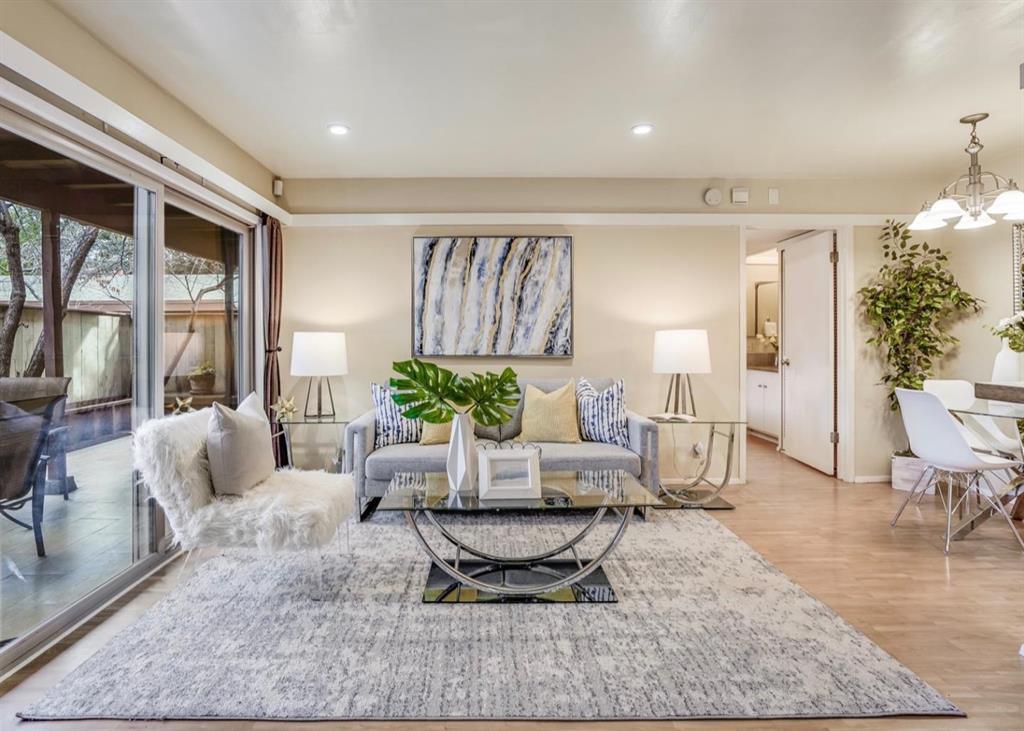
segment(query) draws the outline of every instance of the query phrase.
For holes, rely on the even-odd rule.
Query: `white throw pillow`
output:
[[[275,470],[270,424],[264,412],[259,397],[254,392],[243,400],[236,411],[214,402],[207,433],[207,449],[211,478],[215,495],[240,495],[272,475]]]

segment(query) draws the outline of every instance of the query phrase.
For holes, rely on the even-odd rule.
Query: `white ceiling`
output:
[[[993,116],[979,128],[988,159],[1021,154],[1024,147],[1024,92],[1018,91],[1018,66],[1024,58],[1024,0],[980,2],[938,1],[777,2],[770,0],[697,1],[454,1],[204,0],[55,0],[66,13],[274,171],[286,177],[516,176],[877,178],[882,176],[951,175],[966,167],[966,132],[956,121],[968,112],[989,111]],[[656,125],[653,134],[637,139],[628,129],[641,120]],[[353,129],[347,137],[331,137],[325,128],[340,121]]]

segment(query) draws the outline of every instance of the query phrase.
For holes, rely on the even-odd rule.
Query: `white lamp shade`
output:
[[[291,366],[291,376],[339,376],[348,374],[346,338],[344,332],[295,332],[293,336]]]
[[[908,228],[915,231],[922,230],[929,230],[941,228],[946,226],[946,222],[941,218],[932,215],[930,211],[922,210],[916,216],[913,221],[909,224]]]
[[[932,216],[943,220],[963,216],[965,212],[958,202],[951,198],[939,198],[932,206],[929,211]]]
[[[661,330],[655,332],[653,359],[653,372],[665,374],[711,374],[709,343],[706,329],[680,329],[678,330]]]
[[[1024,191],[1013,189],[1005,191],[999,195],[987,209],[987,213],[991,215],[999,215],[1010,214],[1019,215],[1024,214]]]
[[[974,217],[965,214],[953,228],[957,230],[971,230],[985,227],[996,223],[995,219],[991,218],[987,213],[983,212],[978,216]]]

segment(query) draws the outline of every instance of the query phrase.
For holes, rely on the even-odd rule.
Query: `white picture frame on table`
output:
[[[531,446],[515,449],[481,449],[478,453],[478,478],[480,499],[488,500],[503,499],[539,499],[541,495],[541,485],[539,463],[539,449]]]

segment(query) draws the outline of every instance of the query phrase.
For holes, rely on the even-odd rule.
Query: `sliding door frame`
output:
[[[144,420],[163,414],[164,314],[163,287],[165,239],[164,214],[166,203],[186,208],[241,235],[239,326],[244,357],[239,358],[239,386],[247,392],[253,387],[255,330],[263,320],[253,308],[261,282],[254,275],[256,214],[242,208],[33,95],[0,79],[0,127],[46,148],[135,186],[135,270],[133,353],[133,428]],[[133,473],[133,499],[132,564],[52,615],[0,650],[0,678],[6,676],[75,629],[107,605],[177,556],[167,536],[164,514],[155,502],[146,499],[138,475]],[[171,184],[205,199],[203,204],[176,191]],[[148,513],[150,521],[145,537],[140,531],[140,520]]]

